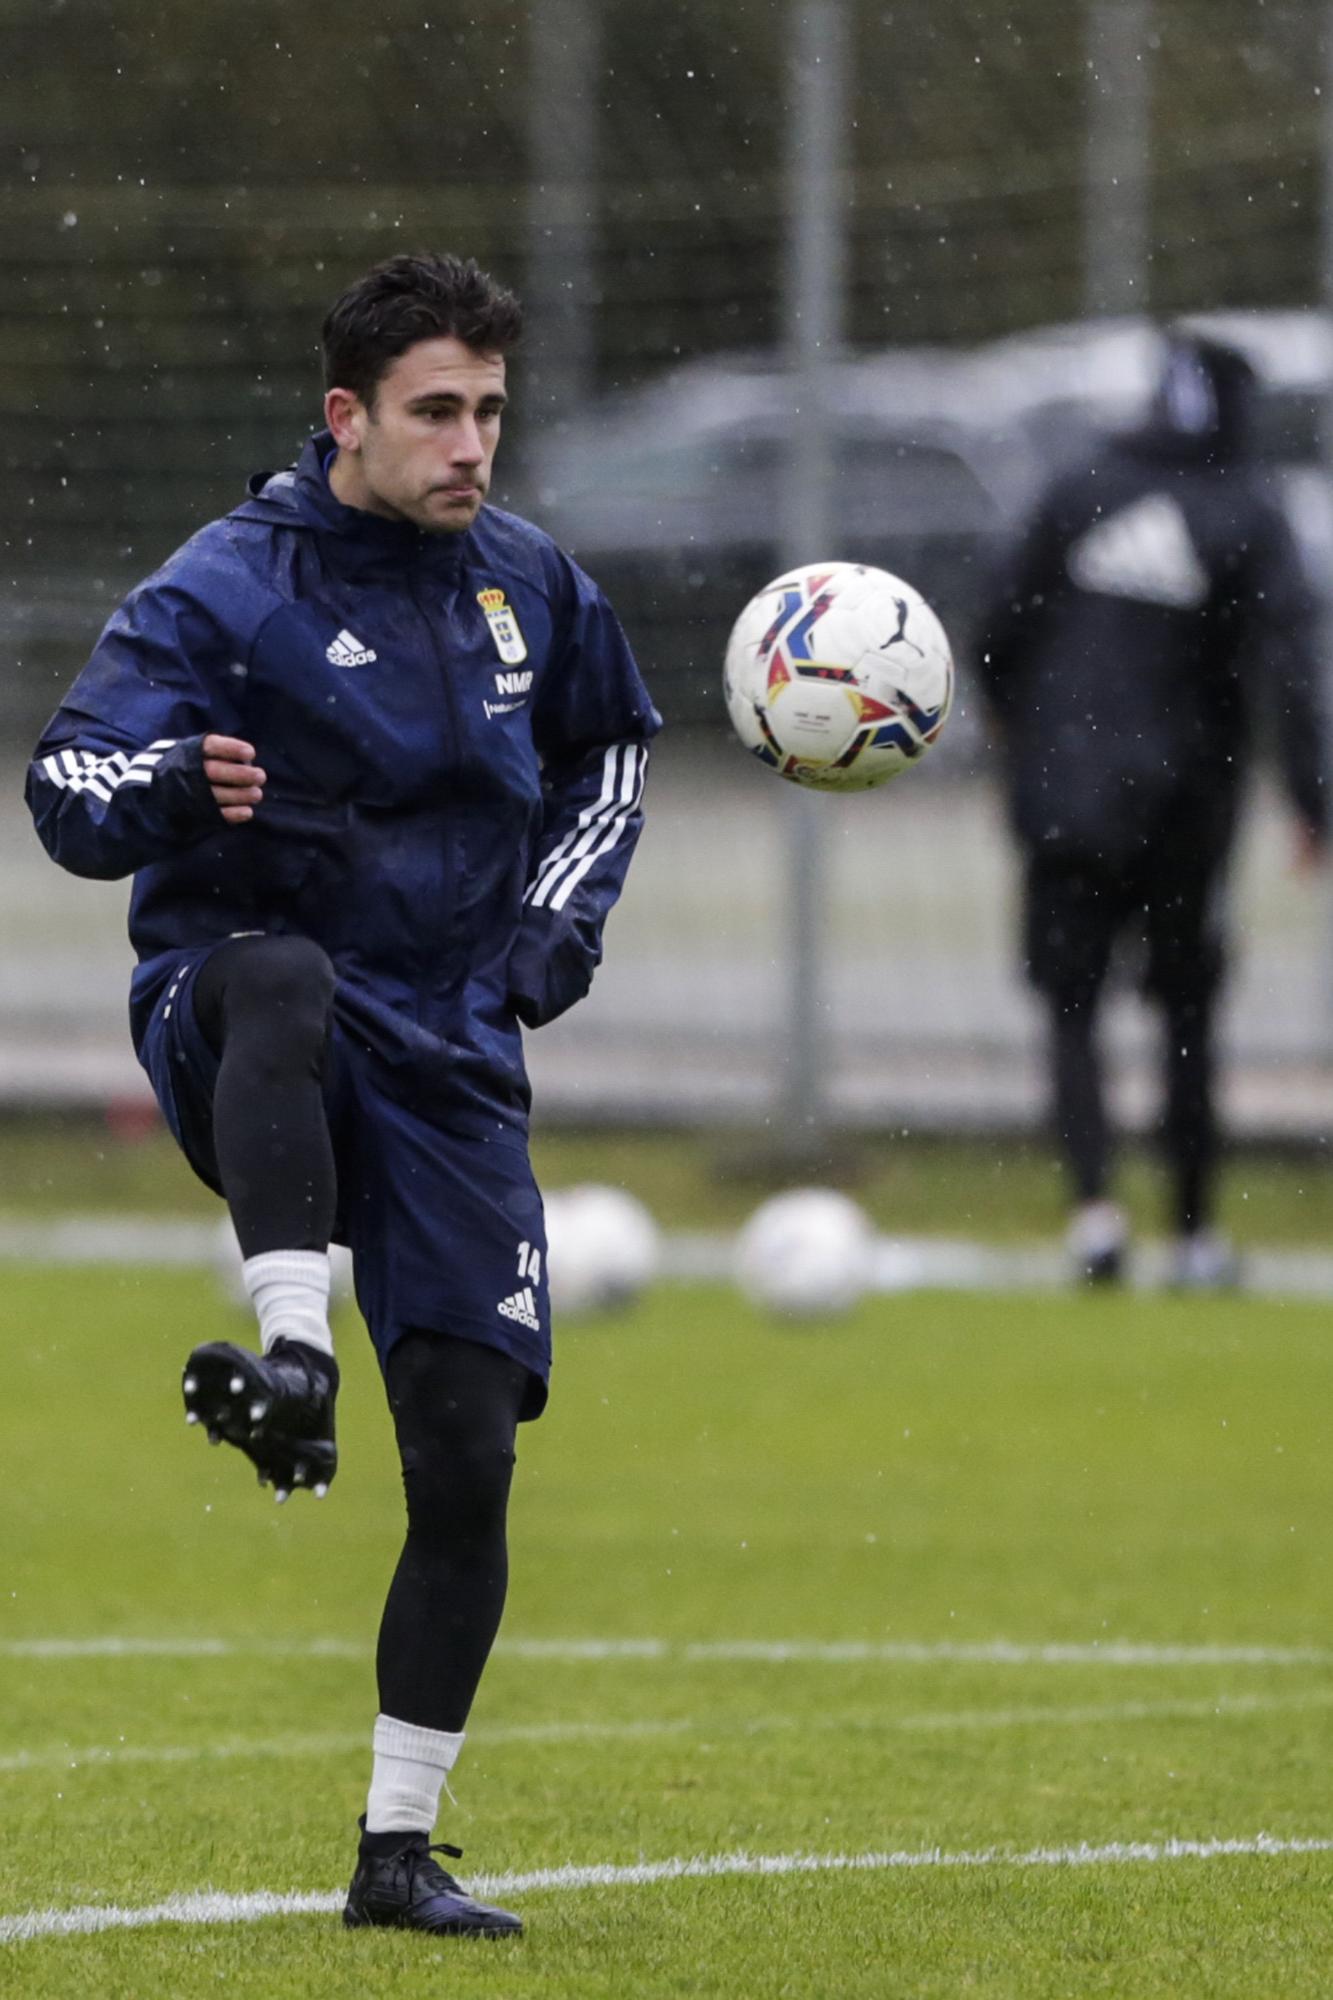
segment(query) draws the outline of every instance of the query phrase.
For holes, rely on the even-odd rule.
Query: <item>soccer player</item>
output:
[[[1234,1253],[1212,1225],[1218,1140],[1214,1101],[1213,1015],[1224,964],[1223,896],[1244,775],[1263,725],[1271,727],[1296,821],[1298,859],[1312,861],[1324,847],[1327,820],[1314,607],[1286,521],[1268,496],[1251,447],[1254,374],[1241,353],[1180,330],[1168,340],[1150,421],[1138,432],[1105,441],[1093,459],[1055,478],[1006,563],[982,623],[978,665],[1008,754],[1012,822],[1025,864],[1025,942],[1028,973],[1048,1007],[1056,1121],[1076,1199],[1068,1239],[1075,1270],[1091,1281],[1120,1277],[1127,1243],[1123,1214],[1110,1197],[1110,1147],[1095,1032],[1097,1006],[1116,939],[1134,924],[1146,933],[1145,991],[1162,1009],[1165,1049],[1165,1141],[1173,1198],[1172,1279],[1182,1287],[1213,1288],[1235,1277]]]
[[[493,1936],[521,1929],[517,1916],[476,1903],[433,1858],[430,1833],[504,1605],[507,1507],[517,1423],[539,1416],[547,1397],[550,1345],[542,1208],[529,1163],[521,1025],[542,1026],[586,994],[639,831],[647,744],[660,725],[619,627],[597,587],[535,527],[486,503],[521,310],[472,260],[394,256],[338,297],[324,323],[325,423],[292,470],[255,478],[242,505],[197,533],[120,606],[38,746],[27,792],[40,837],[57,862],[83,877],[133,877],[131,1031],[165,1117],[195,1172],[229,1202],[263,1352],[216,1342],[195,1348],[183,1371],[187,1418],[245,1454],[281,1501],[302,1485],[322,1497],[334,1475],[337,1371],[328,1321],[330,1239],[352,1246],[358,1300],[383,1369],[405,1480],[408,1530],[379,1631],[372,1777],[345,1922]]]

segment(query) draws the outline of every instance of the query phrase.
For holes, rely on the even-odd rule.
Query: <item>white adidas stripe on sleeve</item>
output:
[[[105,803],[110,803],[115,791],[124,784],[150,785],[155,770],[165,752],[174,747],[177,739],[158,739],[146,749],[129,756],[125,751],[113,751],[99,758],[91,752],[69,748],[42,758],[41,769],[55,786],[76,793],[88,792]]]
[[[50,755],[42,761],[42,768],[48,778],[60,789],[68,789],[78,792],[90,790],[105,802],[109,802],[112,793],[92,773],[95,761],[85,753],[66,752]]]
[[[574,825],[542,861],[524,899],[538,905],[544,902],[549,891],[551,877],[589,827],[603,818],[606,812],[614,808],[616,793],[616,772],[620,746],[616,744],[604,753],[601,790],[597,801],[581,811]]]
[[[641,800],[648,754],[642,746],[629,745],[616,813],[607,826],[602,836],[566,874],[563,881],[550,898],[550,906],[554,911],[562,910],[575,889],[597,861],[618,844],[633,813]]]

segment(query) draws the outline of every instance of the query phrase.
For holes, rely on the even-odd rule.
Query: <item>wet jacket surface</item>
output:
[[[487,505],[466,534],[438,537],[339,503],[324,476],[331,439],[312,438],[295,470],[257,479],[245,503],[197,533],[113,614],[83,672],[41,737],[26,790],[40,838],[58,863],[84,877],[134,877],[129,925],[138,960],[130,1001],[136,1047],[181,953],[245,931],[293,932],[316,940],[335,962],[340,1028],[382,1068],[385,1087],[464,1132],[525,1123],[528,1099],[519,1025],[549,1022],[587,992],[640,829],[647,744],[660,724],[620,629],[598,588],[535,526]],[[211,732],[251,741],[269,783],[250,823],[225,824],[202,771],[202,739]]]

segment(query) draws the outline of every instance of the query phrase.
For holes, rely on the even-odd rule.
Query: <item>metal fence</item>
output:
[[[651,773],[647,827],[623,901],[608,925],[607,956],[588,1001],[528,1042],[541,1116],[587,1123],[644,1120],[766,1128],[787,1091],[790,897],[786,860],[795,794],[722,739],[683,732],[663,738]],[[817,1041],[833,1122],[852,1129],[974,1130],[1032,1127],[1045,1112],[1036,1013],[1017,971],[1012,863],[997,794],[985,780],[952,776],[942,754],[940,774],[918,771],[879,794],[816,800],[828,841],[826,948],[812,1033]],[[75,881],[50,867],[16,802],[21,773],[7,770],[0,816],[0,1103],[146,1103],[148,1089],[128,1047],[123,886]],[[1233,1129],[1255,1138],[1312,1137],[1333,1125],[1328,976],[1320,887],[1290,873],[1284,813],[1262,789],[1247,822],[1232,899],[1237,958],[1225,1019],[1227,1117]],[[1155,1117],[1155,1030],[1126,978],[1108,1010],[1115,1102],[1125,1122],[1142,1127]]]
[[[316,334],[328,298],[378,255],[422,243],[469,249],[525,292],[532,325],[507,441],[509,496],[539,515],[589,437],[609,438],[629,396],[675,380],[662,438],[680,441],[710,364],[734,402],[739,380],[785,368],[815,428],[754,417],[749,448],[771,437],[772,538],[728,548],[690,519],[605,563],[659,702],[673,721],[654,773],[650,825],[592,1002],[533,1042],[533,1068],[552,1114],[763,1119],[806,1054],[839,1121],[941,1125],[1032,1121],[1042,1109],[1032,1011],[1013,973],[1011,868],[974,716],[956,718],[934,765],[872,800],[808,801],[775,784],[708,729],[723,638],[744,594],[780,556],[844,553],[849,528],[781,505],[794,455],[828,437],[828,371],[844,352],[889,367],[1024,329],[1097,311],[1316,308],[1326,299],[1326,8],[1232,0],[1021,0],[891,8],[872,0],[487,0],[466,15],[384,0],[371,23],[346,0],[228,0],[0,0],[0,87],[14,144],[0,194],[3,442],[0,719],[12,764],[0,817],[0,1097],[130,1095],[141,1087],[123,1039],[122,895],[56,876],[21,823],[13,785],[26,745],[78,666],[108,606],[199,522],[232,503],[252,469],[288,462],[317,413]],[[1327,925],[1318,893],[1282,874],[1279,814],[1264,796],[1251,819],[1237,884],[1243,954],[1228,1022],[1234,1119],[1252,1131],[1317,1131],[1331,1108]],[[927,537],[925,486],[867,552],[933,588],[965,650],[974,535]],[[1002,526],[1005,489],[942,428],[926,438],[942,519],[957,522],[969,478]],[[1130,996],[1113,1009],[1124,1112],[1150,1114],[1150,1041]],[[833,441],[827,493],[876,497],[876,462]],[[884,484],[902,472],[885,445]]]

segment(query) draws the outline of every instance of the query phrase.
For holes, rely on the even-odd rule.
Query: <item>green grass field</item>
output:
[[[1163,1842],[1331,1841],[1333,1346],[1327,1308],[1233,1300],[920,1296],[875,1301],[837,1327],[776,1330],[719,1290],[664,1287],[622,1320],[564,1330],[551,1412],[521,1437],[510,1607],[441,1834],[465,1846],[467,1880],[574,1866],[580,1886],[509,1891],[529,1925],[522,1942],[485,1946],[347,1933],[325,1912],[12,1939],[15,1915],[101,1904],[128,1910],[200,1892],[333,1894],[344,1886],[367,1773],[374,1625],[399,1535],[399,1489],[374,1365],[358,1323],[344,1323],[344,1467],[328,1501],[274,1508],[230,1450],[211,1451],[181,1422],[175,1378],[189,1343],[237,1329],[202,1275],[6,1269],[0,1581],[0,1991],[28,1998],[432,1994],[565,2000],[636,1996],[1325,1996],[1333,1936],[1333,1852],[1174,1853]],[[633,1880],[606,1871],[738,1855],[882,1858],[860,1869]],[[162,1651],[89,1652],[85,1641],[159,1641]],[[1084,1845],[1107,1853],[1074,1866],[1042,1852]]]

